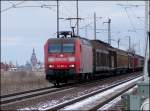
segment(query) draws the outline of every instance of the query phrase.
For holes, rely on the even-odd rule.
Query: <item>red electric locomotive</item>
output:
[[[67,83],[69,79],[70,80],[77,78],[81,78],[82,75],[84,74],[84,75],[92,73],[93,69],[93,65],[92,60],[93,62],[92,51],[92,47],[89,41],[89,40],[77,37],[68,38],[64,37],[60,38],[52,38],[47,41],[44,47],[45,65],[46,79],[51,82],[55,84],[53,85],[59,85],[59,83]]]

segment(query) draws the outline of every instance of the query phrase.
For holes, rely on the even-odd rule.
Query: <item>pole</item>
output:
[[[110,23],[111,25],[111,19],[109,17],[108,22],[102,22],[104,23],[108,23],[108,44],[111,45],[111,28]]]
[[[110,25],[111,23],[111,19],[109,17],[108,22],[108,44],[112,45],[111,44],[111,29]]]
[[[150,59],[150,29],[148,33],[149,39],[149,61]]]
[[[127,36],[129,40],[128,43],[129,41],[128,45],[129,43],[128,55],[128,66],[130,69],[130,59],[131,61],[130,57],[131,47],[131,40],[130,36]],[[133,58],[134,60],[134,57]],[[132,64],[133,64],[133,63],[132,62]]]
[[[57,38],[59,38],[59,0],[57,0]]]
[[[71,27],[72,29],[73,35],[72,33],[73,38],[75,36],[74,29],[76,27]]]
[[[96,13],[94,11],[94,40],[96,40]]]
[[[129,54],[131,50],[131,40],[130,36],[128,36],[129,38]]]
[[[148,67],[148,76],[150,79],[150,29],[148,33],[149,39],[149,54]]]
[[[77,35],[79,35],[79,23],[78,16],[79,18],[78,7],[78,0],[77,0],[76,4],[77,14]]]
[[[140,40],[139,41],[139,53],[141,56],[141,51]]]
[[[120,39],[118,39],[118,48],[119,50],[120,43]]]

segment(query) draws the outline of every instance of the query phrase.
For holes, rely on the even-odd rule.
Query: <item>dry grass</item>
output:
[[[8,71],[6,72],[1,72],[1,95],[13,93],[18,92],[34,89],[50,86],[51,84],[45,80],[45,76],[44,72],[27,72],[23,71],[13,72]]]

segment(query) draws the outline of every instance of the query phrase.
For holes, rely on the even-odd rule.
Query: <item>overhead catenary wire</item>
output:
[[[43,3],[40,2],[40,1],[34,1],[35,3],[39,5],[43,5]],[[44,3],[45,4],[45,3]]]
[[[43,7],[44,5],[44,8],[48,8],[52,10],[52,11],[56,11],[54,8],[48,7],[44,4],[46,3],[39,2],[35,2],[42,5],[40,6],[16,6],[16,8],[20,8],[23,7],[21,8],[28,7]],[[134,27],[135,33],[137,29],[135,28],[134,24],[132,24],[132,27]],[[92,22],[88,24],[86,25],[92,25],[94,23]],[[134,22],[131,20],[131,17],[128,16],[128,18],[130,18],[130,21]],[[131,3],[130,7],[133,7]],[[13,2],[9,2],[12,4],[13,4]],[[136,6],[140,6],[142,5],[138,5]],[[134,6],[135,6],[135,5],[134,4]],[[63,7],[64,7],[64,6],[63,5]],[[127,9],[126,8],[126,10],[127,10]],[[66,15],[66,14],[65,13],[65,15]],[[68,17],[68,14],[67,15]],[[128,13],[128,15],[129,15],[129,14]],[[83,25],[83,27],[84,27],[84,26]],[[82,27],[81,26],[81,28],[82,28]]]
[[[30,5],[18,6],[24,3],[25,1],[20,2],[15,4],[15,3],[9,1],[10,5],[11,4],[13,5],[9,7],[1,10],[1,13],[9,10],[13,8],[48,8],[54,12],[55,12],[57,11],[53,8],[49,6],[57,6],[55,5],[48,5],[44,3],[39,2],[41,3],[37,2],[34,2],[39,4],[37,5]],[[68,14],[61,12],[62,13],[67,16],[68,16]]]
[[[134,31],[130,31],[133,32],[138,35],[141,33],[138,33],[137,29],[136,29],[132,20],[127,10],[127,7],[124,7],[124,9],[128,18],[128,19],[133,30]],[[129,31],[128,30],[128,32],[129,32]]]
[[[6,1],[13,5],[15,5],[13,2],[9,1]]]
[[[132,14],[135,16],[133,17],[137,17],[135,18],[139,19],[136,14],[135,14],[131,8],[134,7],[136,8],[142,6],[146,6],[144,5],[139,4],[141,5],[136,4],[138,5],[129,4],[129,2],[127,5],[121,4],[117,4],[117,5],[122,7],[124,9],[130,23],[130,24],[134,31],[132,32],[135,32],[138,36],[139,33],[137,31],[137,29],[136,29],[134,24],[129,14],[127,9],[130,9]]]
[[[93,21],[83,26],[80,27],[82,28],[93,25]],[[104,18],[102,17],[95,17],[98,18]],[[96,23],[98,20],[99,19],[96,19]]]
[[[126,5],[124,4],[116,4],[116,5],[128,7],[137,7],[135,8],[143,6],[144,7],[146,5],[142,4],[129,4],[128,0]]]
[[[138,18],[141,22],[145,22],[143,21],[145,20],[141,19],[145,17],[141,17],[137,16],[137,20]]]
[[[68,10],[68,7],[64,5],[61,5],[61,7],[67,11],[69,15],[74,15],[75,17],[75,13],[71,10],[73,8],[69,8]]]
[[[136,29],[131,18],[130,17],[127,11],[127,8],[126,7],[124,8],[128,18],[131,25],[134,31],[136,32]]]
[[[132,8],[128,8],[132,11],[131,12],[133,15],[135,17],[142,22],[145,20],[140,19],[143,17],[138,17],[135,13]]]
[[[18,6],[14,8],[35,8],[39,7],[44,8],[50,8],[50,9],[52,8],[44,5],[35,6],[31,5],[33,6]]]
[[[20,2],[15,4],[11,4],[13,5],[9,7],[1,10],[1,13],[9,10],[16,7],[17,6],[22,4],[26,1],[22,1]],[[12,3],[12,2],[11,1],[11,3]]]

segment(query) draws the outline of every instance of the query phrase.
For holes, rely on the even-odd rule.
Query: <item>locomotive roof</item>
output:
[[[58,40],[69,40],[82,39],[89,41],[91,40],[81,37],[77,36],[78,37],[74,37],[62,38],[49,38],[48,41],[50,41],[55,40],[53,41]]]
[[[70,38],[72,37],[68,38],[49,38],[48,41],[55,40],[68,40],[66,39],[70,40],[74,40],[76,38],[74,37]]]

